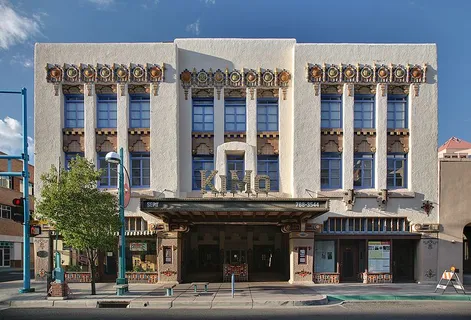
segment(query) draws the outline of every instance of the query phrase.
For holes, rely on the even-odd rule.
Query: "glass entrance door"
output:
[[[274,246],[259,245],[261,246],[254,246],[254,259],[253,257],[254,263],[253,268],[255,272],[267,272],[275,270],[273,262],[274,262]]]

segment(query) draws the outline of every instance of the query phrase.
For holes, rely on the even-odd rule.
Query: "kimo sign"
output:
[[[267,175],[255,175],[253,190],[251,185],[252,171],[250,170],[246,170],[243,178],[241,180],[237,174],[238,170],[230,170],[231,178],[231,190],[227,191],[227,177],[224,175],[218,175],[220,180],[220,190],[217,190],[214,185],[213,182],[218,172],[216,169],[207,174],[207,170],[200,170],[201,176],[201,193],[205,194],[208,187],[212,193],[219,193],[223,195],[228,192],[234,193],[239,192],[244,192],[249,194],[253,192],[258,193],[270,193],[270,177]],[[260,186],[262,181],[263,188]]]

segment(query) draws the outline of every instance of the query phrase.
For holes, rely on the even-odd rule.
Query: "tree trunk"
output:
[[[96,285],[95,281],[96,269],[94,255],[93,250],[87,250],[88,257],[90,269],[91,289],[91,295],[96,295]]]

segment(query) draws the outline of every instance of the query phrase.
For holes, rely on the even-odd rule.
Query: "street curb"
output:
[[[443,296],[420,295],[327,295],[328,301],[356,301],[354,302],[363,301],[425,301],[471,301],[471,295],[447,295]]]
[[[55,301],[41,300],[23,300],[19,301],[15,300],[11,300],[13,301],[10,301],[10,307],[13,308],[48,308],[53,307],[53,302]]]

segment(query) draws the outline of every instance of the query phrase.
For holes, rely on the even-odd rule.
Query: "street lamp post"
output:
[[[118,180],[119,206],[119,215],[121,223],[120,237],[119,246],[119,266],[118,277],[116,280],[117,295],[120,296],[125,294],[128,290],[128,280],[126,279],[125,272],[126,267],[125,258],[125,250],[126,246],[125,239],[125,228],[124,205],[124,171],[125,169],[123,161],[123,148],[120,148],[119,155],[114,152],[110,152],[106,154],[105,158],[106,162],[115,164],[119,164]]]

